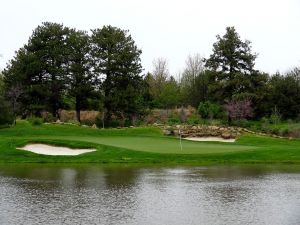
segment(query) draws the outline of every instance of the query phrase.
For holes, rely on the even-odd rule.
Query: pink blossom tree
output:
[[[245,99],[243,100],[231,100],[227,102],[228,103],[224,106],[229,118],[229,120],[239,120],[249,118],[253,116],[253,112],[252,103],[250,99]]]

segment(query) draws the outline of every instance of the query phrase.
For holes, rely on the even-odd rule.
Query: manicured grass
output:
[[[199,164],[222,163],[300,163],[300,140],[292,140],[280,139],[250,135],[244,135],[235,143],[200,142],[184,141],[182,143],[183,148],[181,151],[179,140],[176,138],[162,136],[161,131],[157,128],[150,127],[144,128],[135,128],[113,129],[102,130],[76,126],[72,125],[64,125],[44,124],[40,126],[33,126],[25,121],[18,121],[18,126],[11,128],[0,129],[0,162],[64,162],[85,163],[89,162],[108,163],[172,163]],[[29,152],[18,150],[16,148],[32,142],[45,143],[74,147],[93,147],[98,151],[77,156],[50,156],[40,155]]]

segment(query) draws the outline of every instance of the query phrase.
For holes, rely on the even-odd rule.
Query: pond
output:
[[[53,164],[1,164],[0,169],[0,224],[102,224],[165,225],[196,225],[203,224],[207,225],[248,224],[296,225],[300,224],[300,166],[265,166],[261,165],[245,166],[153,167],[139,166],[117,166]]]

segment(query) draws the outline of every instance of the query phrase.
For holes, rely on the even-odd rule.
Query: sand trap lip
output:
[[[96,151],[96,149],[73,149],[66,147],[62,147],[54,146],[43,144],[27,144],[27,145],[21,148],[18,148],[16,149],[28,151],[35,153],[44,155],[61,156],[73,156],[82,154]]]
[[[225,139],[218,137],[192,137],[188,138],[183,138],[186,140],[194,141],[198,141],[202,142],[201,141],[205,142],[210,141],[225,142],[235,142],[235,139]]]

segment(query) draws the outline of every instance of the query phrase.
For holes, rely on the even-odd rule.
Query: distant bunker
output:
[[[216,142],[226,142],[231,143],[236,141],[236,139],[226,139],[218,137],[192,137],[188,138],[183,138],[186,140],[194,141],[198,141],[211,142],[211,141]]]

